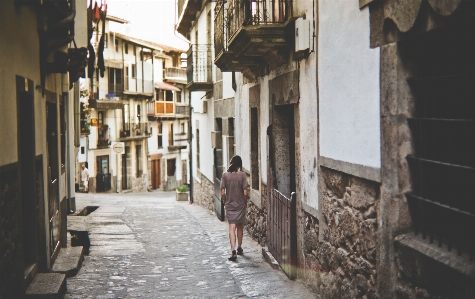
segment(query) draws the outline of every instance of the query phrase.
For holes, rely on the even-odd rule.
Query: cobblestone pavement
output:
[[[250,298],[313,298],[316,297],[297,281],[290,281],[282,271],[273,269],[262,257],[260,246],[245,233],[243,244],[244,255],[238,257],[238,262],[231,262],[226,259],[230,254],[227,223],[219,221],[213,213],[195,204],[175,201],[175,192],[156,192],[117,194],[76,194],[77,211],[87,206],[98,206],[99,208],[87,216],[69,216],[70,222],[83,221],[88,230],[91,243],[90,252],[85,258],[82,267],[77,275],[67,279],[67,292],[65,298]]]

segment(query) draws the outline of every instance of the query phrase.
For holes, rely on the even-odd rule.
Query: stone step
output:
[[[82,264],[84,257],[84,250],[83,246],[73,247],[61,248],[61,249],[50,272],[56,273],[60,273],[64,274],[69,277],[76,275],[80,268]]]
[[[30,299],[58,299],[63,297],[66,292],[66,275],[59,273],[38,273],[35,277],[30,285],[26,291],[25,298]]]

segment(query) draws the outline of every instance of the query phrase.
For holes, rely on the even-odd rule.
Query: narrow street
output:
[[[263,259],[261,247],[245,233],[243,245],[244,255],[239,257],[237,262],[230,262],[226,259],[230,253],[226,222],[220,222],[213,213],[197,205],[176,201],[174,192],[155,191],[146,193],[108,194],[77,193],[77,212],[88,206],[98,208],[87,216],[69,216],[68,222],[72,225],[82,222],[88,229],[90,241],[90,251],[77,275],[68,278],[66,298],[252,298],[313,298],[314,296],[297,281],[290,281],[281,270],[274,269]]]

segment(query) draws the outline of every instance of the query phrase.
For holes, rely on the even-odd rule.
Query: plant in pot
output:
[[[176,189],[176,200],[179,201],[188,201],[189,193],[188,185],[181,185],[183,186],[178,186]]]

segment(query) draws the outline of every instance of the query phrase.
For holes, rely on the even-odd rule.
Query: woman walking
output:
[[[231,261],[237,261],[237,254],[242,256],[243,252],[242,246],[243,232],[243,223],[245,219],[248,195],[247,191],[248,185],[246,174],[240,170],[242,170],[242,161],[241,157],[236,155],[232,157],[229,168],[222,174],[221,183],[221,198],[225,201],[226,215],[229,225],[229,235],[232,254],[228,259]],[[236,250],[236,233],[238,242],[237,253]]]

